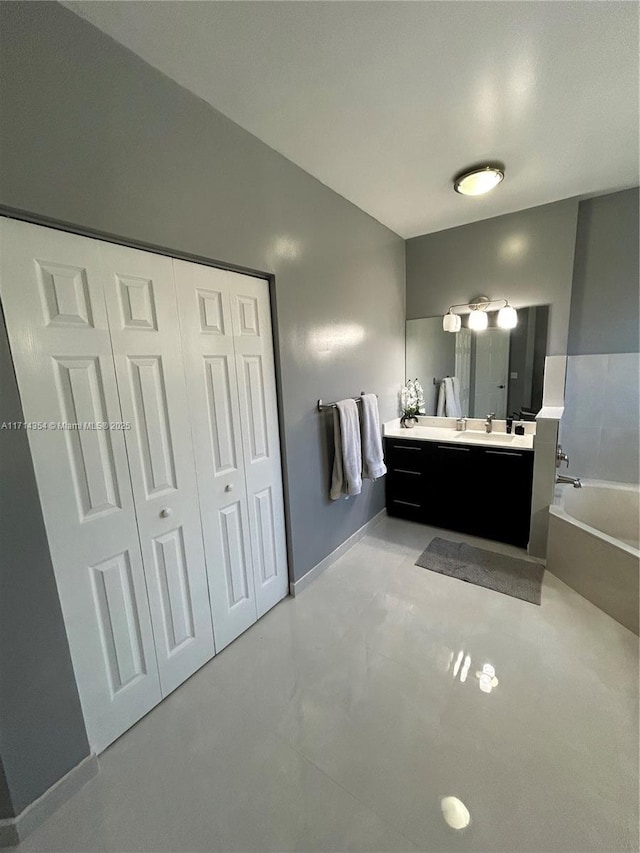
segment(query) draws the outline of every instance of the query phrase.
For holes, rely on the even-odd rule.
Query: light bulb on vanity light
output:
[[[484,310],[474,309],[469,313],[468,328],[474,331],[481,331],[486,329],[488,325],[488,317]]]
[[[517,326],[517,311],[507,303],[506,305],[499,310],[497,318],[497,323],[500,328],[505,329],[511,329]]]
[[[453,314],[450,309],[449,312],[443,316],[443,330],[446,332],[458,333],[461,328],[461,315]]]

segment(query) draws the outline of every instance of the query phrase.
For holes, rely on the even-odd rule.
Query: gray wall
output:
[[[22,430],[1,429],[0,437],[0,754],[13,805],[17,814],[87,755],[89,750],[57,594],[26,433]],[[0,423],[23,420],[3,317],[0,311]],[[11,816],[12,808],[0,779],[0,818]]]
[[[379,393],[382,418],[397,416],[397,389],[404,370],[404,244],[400,238],[80,18],[55,3],[0,3],[3,24],[1,50],[3,84],[0,105],[5,133],[0,151],[0,203],[100,231],[276,275],[277,316],[294,578],[299,578],[384,506],[383,483],[367,486],[357,500],[329,502],[329,461],[322,420],[314,408],[317,399],[333,400],[365,390]]]
[[[14,815],[14,810],[2,763],[0,760],[0,820],[3,819],[8,818]]]
[[[384,482],[366,483],[361,496],[347,501],[328,501],[332,448],[329,416],[316,413],[316,399],[334,400],[368,391],[378,392],[382,419],[398,416],[398,389],[404,373],[404,243],[397,236],[90,25],[56,3],[0,3],[0,111],[3,129],[0,151],[0,204],[99,232],[274,274],[285,458],[293,576],[299,578],[384,507]],[[3,661],[3,676],[21,683],[19,697],[2,688],[3,703],[20,703],[21,710],[3,730],[0,752],[17,809],[86,754],[86,739],[71,705],[72,686],[60,614],[24,435],[2,437],[2,465],[11,466],[12,497],[0,518],[1,532],[21,559],[2,562],[10,592],[1,598],[12,619],[2,623],[2,648],[23,659],[21,668]],[[9,629],[18,620],[25,648]],[[1,371],[9,370],[6,350],[0,352]],[[51,745],[41,742],[47,733],[55,733]]]
[[[625,353],[639,352],[639,213],[640,197],[638,188],[581,201],[579,208],[572,295],[568,354],[573,355]]]
[[[550,304],[548,355],[566,354],[578,204],[576,199],[570,199],[410,239],[406,245],[407,286],[406,290],[407,318],[411,319],[445,313],[450,304],[463,303],[480,294],[493,298],[507,298],[514,307]]]
[[[570,322],[564,415],[561,422],[560,439],[570,458],[570,473],[584,478],[637,483],[640,475],[639,241],[639,193],[638,188],[581,201],[579,208]]]

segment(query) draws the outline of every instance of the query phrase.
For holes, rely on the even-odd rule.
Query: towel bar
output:
[[[317,402],[317,410],[320,412],[328,410],[334,408],[336,408],[337,404],[336,402],[332,402],[327,404],[323,402],[321,398]],[[361,401],[361,396],[365,394],[363,390],[360,397],[355,397],[351,398],[357,403]],[[379,395],[375,395],[376,397]]]

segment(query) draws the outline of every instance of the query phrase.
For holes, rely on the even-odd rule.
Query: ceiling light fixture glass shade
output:
[[[498,326],[503,329],[511,329],[517,326],[517,311],[507,303],[507,305],[501,308],[498,313],[497,320]]]
[[[481,331],[486,329],[488,325],[488,317],[484,310],[471,310],[469,315],[468,328],[474,331]]]
[[[461,327],[461,318],[460,316],[449,311],[443,318],[443,331],[448,332],[456,333],[460,331]]]
[[[455,191],[463,195],[476,196],[484,194],[495,188],[504,178],[504,171],[500,167],[487,165],[470,171],[460,175],[454,180],[454,187]]]

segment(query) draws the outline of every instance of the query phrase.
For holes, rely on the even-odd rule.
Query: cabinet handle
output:
[[[396,473],[400,473],[413,475],[418,476],[422,476],[422,472],[413,471],[405,469],[393,468],[395,469],[391,469]]]
[[[404,450],[417,451],[419,451],[423,448],[414,446],[396,445],[392,445],[393,449]]]
[[[437,445],[437,449],[451,450],[469,452],[470,448],[466,447],[462,447],[454,445]]]
[[[488,454],[499,455],[504,455],[520,457],[524,455],[520,452],[509,451],[489,450],[484,451]]]
[[[393,499],[393,503],[398,504],[409,506],[416,508],[420,508],[421,504],[410,502],[409,501],[397,500]]]

